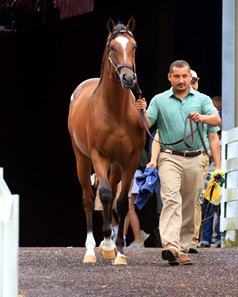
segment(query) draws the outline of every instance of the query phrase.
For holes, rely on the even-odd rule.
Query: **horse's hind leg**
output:
[[[83,194],[83,205],[86,216],[87,232],[87,236],[85,244],[87,250],[86,251],[83,261],[85,263],[95,263],[96,261],[95,249],[96,243],[93,234],[93,222],[94,200],[94,193],[93,193],[90,179],[91,171],[91,160],[87,158],[77,150],[76,151],[75,156],[76,154],[77,170],[78,178],[82,188]]]

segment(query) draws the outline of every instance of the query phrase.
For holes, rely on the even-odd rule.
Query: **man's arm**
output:
[[[150,161],[147,165],[146,167],[148,167],[152,166],[156,168],[157,168],[158,156],[159,158],[160,150],[160,145],[158,141],[159,141],[159,135],[157,131],[154,137],[154,140],[152,141],[151,150],[151,157]]]
[[[204,123],[211,126],[220,126],[221,122],[221,118],[220,118],[219,114],[215,114],[205,115],[200,114],[197,112],[193,112],[189,114],[189,117],[196,123],[200,123],[198,122]]]
[[[136,106],[139,111],[143,110],[145,118],[145,121],[148,128],[150,128],[152,125],[149,118],[146,113],[146,110],[147,104],[144,98],[140,99],[139,98],[136,102]]]
[[[221,155],[220,146],[219,137],[217,132],[210,132],[212,133],[208,133],[208,138],[210,146],[211,154],[215,164],[215,169],[221,169]]]

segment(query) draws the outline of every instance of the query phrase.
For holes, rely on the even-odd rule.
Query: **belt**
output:
[[[177,155],[185,157],[195,157],[204,153],[203,152],[202,150],[190,151],[182,151],[172,150],[164,148],[161,148],[161,152],[169,153],[170,154]]]

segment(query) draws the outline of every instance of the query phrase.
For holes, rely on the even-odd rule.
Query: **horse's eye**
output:
[[[110,51],[116,51],[116,49],[114,45],[110,44],[109,47]]]

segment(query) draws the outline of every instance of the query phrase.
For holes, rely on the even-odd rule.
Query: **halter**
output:
[[[110,62],[114,67],[115,68],[115,72],[119,72],[120,69],[124,67],[128,68],[132,70],[134,73],[134,67],[129,64],[125,63],[121,64],[117,64],[114,62],[113,61],[111,57],[108,57],[108,58]]]
[[[111,52],[109,48],[109,54],[108,58],[110,63],[114,66],[116,74],[119,75],[120,69],[125,67],[126,68],[130,68],[128,69],[132,70],[134,74],[135,76],[136,74],[134,72],[135,72],[135,68],[134,65],[131,65],[127,63],[119,64],[118,65],[115,61],[114,62],[110,56]],[[121,23],[116,30],[112,32],[108,38],[107,46],[109,46],[110,42],[119,34],[122,33],[126,33],[133,37],[132,31],[127,30]]]

